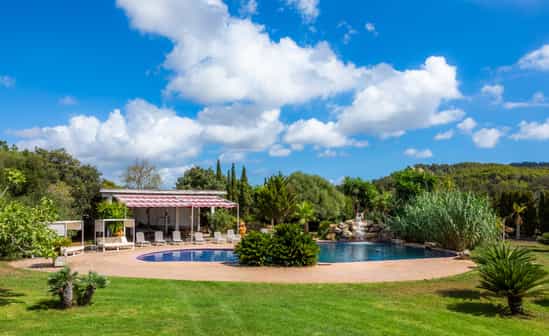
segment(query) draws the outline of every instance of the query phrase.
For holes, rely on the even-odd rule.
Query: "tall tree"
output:
[[[430,191],[434,190],[438,180],[437,176],[421,168],[407,168],[407,169],[397,172],[391,175],[393,178],[397,201],[406,202],[425,191]]]
[[[231,200],[233,199],[232,188],[231,190],[232,185],[231,178],[231,173],[230,168],[228,171],[227,169],[226,184],[227,199]]]
[[[134,164],[128,167],[122,177],[126,187],[134,189],[158,189],[162,183],[162,179],[155,166],[151,164],[148,160],[142,159],[144,160],[136,160]]]
[[[216,166],[216,177],[218,181],[223,182],[224,182],[224,179],[222,171],[221,164],[219,159],[217,159]]]
[[[230,182],[231,196],[231,200],[235,202],[239,201],[238,200],[238,180],[236,176],[236,168],[234,162],[231,167],[231,178]]]
[[[520,238],[520,227],[523,225],[524,221],[522,215],[529,208],[525,205],[520,205],[516,203],[513,203],[513,211],[511,215],[513,219],[516,229],[516,239],[519,240]]]
[[[249,215],[251,204],[252,206],[252,189],[248,181],[247,174],[245,166],[242,167],[240,182],[239,185],[239,196],[238,201],[240,209],[241,215],[245,216]]]
[[[299,224],[303,226],[305,232],[309,232],[309,224],[310,222],[315,220],[315,212],[313,207],[311,203],[307,201],[302,201],[304,202],[301,202],[296,205],[295,214],[294,214],[297,219]]]
[[[296,195],[288,187],[288,178],[279,173],[279,174],[269,177],[264,185],[257,189],[255,196],[256,208],[258,212],[257,216],[262,217],[271,223],[272,225],[282,223],[294,213],[296,204]]]
[[[538,204],[539,227],[540,233],[549,232],[549,198],[548,200],[549,193],[544,191],[540,193]]]
[[[225,186],[224,182],[216,177],[212,168],[205,169],[197,166],[191,168],[186,171],[183,176],[178,178],[176,184],[176,188],[181,190],[185,189],[206,190],[223,190]]]
[[[374,202],[379,193],[375,185],[367,181],[362,180],[361,178],[357,178],[345,177],[340,187],[344,194],[352,198],[354,202],[355,206],[355,213],[357,213],[366,210],[372,210]]]

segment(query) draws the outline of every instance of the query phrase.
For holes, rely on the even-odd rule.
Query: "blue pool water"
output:
[[[386,260],[411,259],[425,258],[448,257],[453,256],[453,254],[439,251],[428,250],[423,248],[380,243],[360,242],[349,242],[345,243],[320,243],[319,263],[355,262],[363,261]],[[171,262],[175,261],[190,262],[222,262],[237,263],[238,259],[231,249],[191,249],[187,250],[177,250],[158,252],[142,255],[138,257],[139,260],[151,262]]]

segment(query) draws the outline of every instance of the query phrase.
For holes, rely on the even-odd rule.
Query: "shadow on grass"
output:
[[[465,313],[477,316],[492,317],[499,315],[506,315],[505,308],[500,305],[492,304],[494,303],[470,302],[461,302],[448,305],[448,309],[456,312]]]
[[[16,298],[21,297],[25,295],[21,293],[14,292],[10,289],[0,288],[0,306],[4,306],[15,303],[21,303],[23,302]]]
[[[533,301],[535,304],[545,307],[549,307],[549,298],[543,298],[541,299],[537,299]]]
[[[476,290],[466,289],[443,289],[445,290],[441,290],[437,291],[438,294],[444,297],[457,298],[462,299],[475,300],[479,300],[482,296],[480,291]]]
[[[42,311],[51,309],[62,310],[61,302],[59,300],[53,299],[44,299],[29,307],[28,306],[27,310],[32,311]]]

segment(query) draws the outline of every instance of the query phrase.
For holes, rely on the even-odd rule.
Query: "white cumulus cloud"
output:
[[[432,151],[429,149],[425,149],[421,150],[413,148],[409,148],[404,151],[404,155],[411,157],[419,159],[431,158],[433,155]]]
[[[476,121],[472,118],[469,117],[465,119],[462,122],[457,125],[457,128],[466,133],[471,133],[471,132],[477,125]]]
[[[454,134],[454,130],[447,130],[449,131],[442,132],[435,135],[434,139],[438,141],[444,140],[448,140],[452,138],[453,138]]]
[[[492,85],[484,85],[481,90],[481,94],[488,96],[492,99],[494,103],[498,104],[502,102],[503,100],[504,86],[500,84],[496,84]]]
[[[285,0],[287,5],[293,6],[295,8],[300,12],[305,22],[310,23],[316,20],[316,19],[320,13],[319,7],[319,0]]]
[[[439,107],[445,101],[461,97],[456,76],[456,70],[454,66],[448,65],[444,57],[428,57],[421,69],[399,71],[386,64],[376,66],[369,70],[364,88],[358,91],[351,106],[344,108],[338,118],[338,125],[345,133],[355,133],[384,134],[404,131],[404,130],[424,128],[457,120],[463,116],[463,112],[459,110],[449,110],[440,112]]]
[[[549,44],[545,44],[540,48],[529,53],[522,57],[518,62],[519,68],[524,69],[544,71],[549,71]]]
[[[473,141],[476,146],[480,148],[492,148],[496,146],[503,134],[502,131],[495,128],[482,128],[474,133],[472,136]]]
[[[531,99],[527,101],[509,102],[505,102],[503,106],[507,109],[523,108],[544,107],[549,107],[549,101],[546,100],[545,95],[541,92],[535,92]]]
[[[549,140],[549,118],[543,122],[531,122],[521,121],[519,125],[519,131],[512,135],[511,134],[511,138],[517,140]]]
[[[269,150],[269,155],[275,157],[285,157],[291,154],[291,149],[290,149],[279,144],[274,144]]]

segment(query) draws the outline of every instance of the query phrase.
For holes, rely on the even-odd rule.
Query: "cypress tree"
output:
[[[231,199],[233,201],[238,201],[238,181],[236,175],[236,168],[234,162],[231,167],[231,181],[230,179]]]
[[[249,209],[252,202],[251,197],[251,186],[249,185],[245,166],[243,166],[241,173],[239,193],[239,201],[238,201],[240,209],[241,214],[245,216],[249,214]]]
[[[227,199],[232,200],[231,177],[230,170],[227,171],[226,183]]]
[[[224,181],[223,172],[222,174],[221,164],[219,159],[217,159],[216,168],[216,178],[220,181]]]

